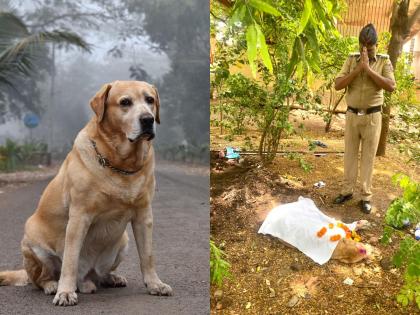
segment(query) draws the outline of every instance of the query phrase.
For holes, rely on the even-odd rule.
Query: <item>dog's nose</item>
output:
[[[154,117],[150,115],[144,115],[140,117],[140,121],[141,125],[146,127],[151,126],[153,125],[154,121]]]

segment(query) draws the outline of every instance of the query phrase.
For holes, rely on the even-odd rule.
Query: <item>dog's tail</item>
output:
[[[30,283],[30,281],[27,273],[25,269],[20,269],[22,270],[8,271],[4,271],[0,272],[0,286],[24,286]]]

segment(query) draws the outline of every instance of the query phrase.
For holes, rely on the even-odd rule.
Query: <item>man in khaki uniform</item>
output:
[[[340,204],[352,198],[353,192],[357,181],[358,169],[358,158],[359,148],[361,143],[360,179],[362,186],[362,198],[360,202],[361,210],[365,213],[370,213],[371,209],[370,201],[372,196],[371,187],[374,158],[376,154],[380,136],[382,116],[381,111],[384,99],[383,90],[392,92],[395,88],[395,82],[392,65],[387,55],[376,54],[377,40],[376,30],[372,24],[368,24],[360,32],[359,39],[360,53],[351,54],[346,61],[336,79],[335,84],[336,91],[347,87],[346,97],[347,109],[346,116],[345,133],[344,176],[344,184],[340,195],[334,200],[335,204]]]

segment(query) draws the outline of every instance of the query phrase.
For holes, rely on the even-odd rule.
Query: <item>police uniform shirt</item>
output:
[[[377,86],[375,82],[371,79],[365,71],[361,71],[347,87],[346,102],[348,106],[359,109],[365,109],[376,106],[383,105],[383,89]],[[375,58],[369,60],[369,64],[371,69],[382,76],[394,80],[393,68],[388,55],[381,54],[377,54]],[[360,61],[361,58],[360,53],[352,53],[347,59],[337,77],[338,78],[345,76],[354,70]]]

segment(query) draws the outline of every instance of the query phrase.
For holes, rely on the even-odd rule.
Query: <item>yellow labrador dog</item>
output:
[[[155,135],[155,123],[159,123],[159,98],[157,90],[149,83],[137,81],[116,81],[102,87],[89,103],[96,115],[92,119],[79,133],[71,150],[55,178],[49,183],[42,196],[35,212],[26,222],[22,247],[24,270],[14,271],[5,271],[0,273],[0,285],[24,285],[30,282],[42,289],[47,294],[55,294],[53,304],[65,306],[78,304],[76,290],[83,293],[94,293],[98,285],[115,287],[126,286],[127,282],[125,278],[114,273],[127,249],[128,237],[126,230],[127,223],[131,222],[140,259],[140,263],[143,280],[151,295],[172,295],[172,288],[161,281],[156,273],[152,251],[152,229],[153,221],[151,204],[155,188],[153,139]]]

